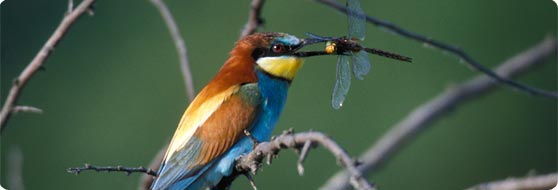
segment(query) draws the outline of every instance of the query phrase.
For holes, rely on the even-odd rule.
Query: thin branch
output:
[[[279,150],[289,148],[297,150],[303,149],[308,142],[319,144],[331,152],[349,172],[352,179],[352,185],[357,189],[367,189],[365,190],[373,189],[373,186],[367,181],[356,167],[356,162],[332,139],[320,132],[312,132],[294,133],[291,131],[287,131],[268,142],[261,142],[248,154],[240,157],[237,161],[235,168],[239,173],[248,172],[256,173],[258,169],[262,166],[262,160],[267,157],[272,157],[278,154]]]
[[[75,174],[77,175],[84,171],[90,170],[93,171],[99,172],[103,171],[110,172],[123,172],[127,174],[125,175],[129,175],[132,173],[144,173],[148,175],[154,176],[158,176],[157,175],[156,171],[153,170],[148,168],[145,168],[142,166],[135,168],[131,167],[115,166],[117,167],[109,166],[96,166],[88,164],[85,164],[84,167],[68,168],[67,171],[69,173]]]
[[[74,5],[74,4],[73,0],[69,0],[68,3],[68,8],[67,13],[69,14],[73,11]]]
[[[552,173],[548,174],[535,176],[530,176],[523,178],[511,178],[499,181],[495,181],[491,182],[483,183],[470,188],[467,190],[546,190],[551,188],[556,187],[558,180],[558,173]]]
[[[300,150],[299,157],[297,164],[297,169],[300,176],[301,174],[301,177],[304,173],[304,169],[303,165],[305,160],[306,160],[307,156],[308,153],[313,144],[312,143],[311,141],[306,141],[303,146]]]
[[[390,31],[413,40],[444,50],[453,54],[457,56],[470,66],[494,79],[511,87],[528,93],[528,94],[541,96],[554,99],[558,98],[558,93],[556,92],[547,91],[533,87],[508,79],[504,76],[499,75],[495,73],[491,70],[481,65],[479,62],[472,58],[466,53],[458,47],[444,43],[422,35],[410,31],[389,22],[373,17],[366,15],[367,22],[371,23],[384,28]],[[333,0],[315,0],[318,2],[328,6],[346,14],[347,14],[347,8],[341,4]]]
[[[193,78],[188,59],[187,50],[185,43],[181,35],[178,27],[169,9],[163,0],[150,0],[153,4],[158,10],[163,18],[175,43],[175,44],[179,58],[181,70],[185,84],[186,93],[188,98],[189,102],[192,102],[195,97],[195,88],[193,82]],[[161,148],[155,157],[150,164],[150,168],[152,168],[156,171],[158,170],[163,159],[166,150],[169,144],[167,144]],[[140,181],[138,189],[143,190],[141,189],[148,190],[152,183],[154,179],[148,175],[144,175]]]
[[[73,11],[67,14],[63,19],[59,25],[51,36],[32,60],[14,81],[9,93],[0,112],[0,134],[5,128],[5,126],[12,113],[13,108],[19,97],[21,91],[27,82],[42,66],[44,62],[49,56],[63,36],[65,35],[67,31],[82,14],[90,9],[95,0],[83,0]]]
[[[410,141],[419,133],[425,130],[431,123],[440,118],[450,110],[468,101],[481,96],[498,86],[498,83],[485,75],[480,75],[460,85],[453,86],[429,101],[418,107],[414,110],[396,125],[379,140],[359,158],[364,162],[358,168],[359,171],[366,174],[371,172],[375,169],[400,148],[406,142]],[[510,77],[520,74],[541,63],[542,60],[553,54],[557,51],[556,39],[548,37],[535,46],[515,56],[501,64],[495,71],[500,75],[506,77]],[[341,171],[331,178],[328,181],[322,188],[327,190],[344,189],[349,189],[348,179],[350,174],[346,171]]]
[[[264,22],[264,21],[261,16],[262,8],[265,0],[252,0],[251,4],[251,8],[249,13],[249,17],[247,22],[245,25],[243,30],[241,31],[240,38],[242,38],[246,36],[254,33]]]
[[[188,59],[187,50],[185,43],[181,35],[178,27],[169,9],[163,0],[150,0],[153,4],[158,10],[166,24],[169,31],[174,41],[179,58],[180,64],[181,72],[183,76],[186,92],[189,102],[192,102],[195,97],[195,88],[193,82],[193,78]],[[159,168],[164,156],[164,154],[169,144],[167,144],[161,148],[155,157],[150,164],[150,168],[154,168],[156,172]],[[148,190],[152,183],[154,179],[148,175],[144,175],[140,181],[138,189],[143,190],[141,189]]]
[[[159,11],[164,20],[175,43],[176,47],[179,57],[181,70],[184,78],[186,91],[190,103],[195,97],[195,91],[192,77],[192,73],[189,64],[187,53],[187,49],[178,27],[170,11],[166,5],[162,0],[150,0]]]
[[[14,108],[13,106],[12,112],[15,113],[23,112],[32,113],[36,113],[40,114],[44,112],[43,111],[42,109],[30,106],[15,106]]]

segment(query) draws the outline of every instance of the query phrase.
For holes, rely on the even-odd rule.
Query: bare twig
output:
[[[145,168],[142,166],[135,168],[131,167],[115,166],[117,167],[111,166],[96,166],[88,164],[85,164],[84,167],[68,168],[67,172],[70,173],[75,174],[79,174],[83,171],[91,170],[99,172],[101,171],[112,172],[123,172],[127,174],[125,175],[129,175],[132,173],[144,173],[153,176],[157,176],[157,174],[154,170],[147,168]]]
[[[546,190],[551,188],[556,187],[558,180],[558,173],[552,173],[550,174],[541,175],[535,176],[530,176],[523,178],[511,178],[499,181],[489,182],[477,185],[468,189],[469,190]]]
[[[312,142],[310,141],[306,141],[303,146],[300,150],[299,157],[297,164],[297,169],[300,176],[301,174],[301,177],[304,173],[304,169],[303,164],[312,145]]]
[[[261,11],[265,0],[252,0],[251,4],[251,8],[249,13],[249,17],[247,22],[245,25],[243,30],[241,31],[240,38],[242,38],[246,36],[254,33],[264,22],[264,21],[261,17]]]
[[[175,43],[176,47],[179,57],[181,70],[184,78],[186,91],[190,103],[195,97],[195,91],[192,76],[191,70],[189,64],[187,53],[187,49],[178,27],[170,11],[166,5],[162,0],[150,0],[159,11],[164,20]]]
[[[51,36],[36,55],[33,59],[14,81],[9,93],[0,112],[0,132],[2,132],[5,128],[6,123],[11,115],[13,108],[18,98],[21,91],[27,82],[42,66],[45,60],[49,57],[50,53],[54,50],[54,48],[67,31],[82,14],[90,8],[95,0],[83,0],[72,12],[67,14],[63,19],[59,25]]]
[[[42,109],[30,106],[15,106],[14,108],[13,106],[12,112],[15,113],[23,112],[32,113],[43,113],[43,111]]]
[[[73,0],[69,0],[68,3],[68,7],[67,14],[69,14],[73,11],[74,5],[74,4]]]
[[[485,75],[480,75],[460,85],[453,86],[426,103],[415,109],[388,132],[360,157],[363,162],[357,169],[363,173],[368,173],[375,169],[385,160],[401,147],[404,143],[411,140],[420,132],[426,129],[428,125],[446,113],[451,109],[455,109],[458,106],[484,94],[495,88],[499,84]],[[541,62],[541,60],[555,53],[556,53],[556,39],[548,37],[544,40],[535,46],[515,56],[501,64],[495,71],[501,76],[510,77],[526,71]],[[327,190],[346,189],[349,187],[348,180],[350,172],[342,171],[333,176],[322,188]]]
[[[150,0],[156,8],[157,8],[164,20],[174,41],[179,57],[180,65],[185,85],[186,92],[189,102],[192,102],[195,97],[195,88],[193,82],[193,78],[188,59],[187,50],[185,43],[181,35],[178,27],[169,9],[163,0]],[[158,170],[163,159],[166,150],[168,146],[168,144],[161,148],[155,157],[150,164],[150,168],[152,168],[156,171]],[[144,175],[140,181],[139,189],[148,190],[153,180],[152,176]]]
[[[491,70],[481,65],[479,62],[472,58],[466,53],[458,47],[444,43],[422,35],[410,31],[389,22],[373,17],[366,15],[367,22],[371,23],[384,28],[390,31],[413,40],[418,41],[429,46],[435,47],[444,50],[453,54],[457,56],[470,66],[483,73],[498,81],[518,90],[526,92],[532,95],[536,95],[554,99],[558,98],[558,92],[553,92],[547,91],[533,87],[508,79],[504,76],[499,75],[495,73]],[[343,13],[347,14],[347,8],[341,4],[333,0],[315,0],[318,2],[333,8]]]
[[[246,155],[242,156],[238,159],[235,167],[238,172],[249,172],[256,173],[258,169],[262,166],[262,160],[266,157],[276,155],[282,149],[290,148],[293,149],[298,150],[304,147],[307,142],[315,143],[321,145],[332,153],[350,173],[353,182],[352,185],[357,189],[373,189],[373,187],[362,175],[359,170],[357,170],[355,162],[335,141],[322,133],[318,132],[313,132],[293,133],[292,131],[284,132],[283,134],[274,138],[268,142],[260,142],[251,152]]]
[[[8,184],[8,188],[11,190],[24,190],[23,175],[23,163],[24,159],[22,149],[16,146],[14,146],[10,149],[8,157],[8,173],[9,177]]]

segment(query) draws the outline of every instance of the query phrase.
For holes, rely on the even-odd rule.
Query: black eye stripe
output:
[[[269,47],[265,47],[255,48],[252,54],[252,56],[256,61],[258,58],[265,57],[274,57],[284,55],[289,55],[293,53],[294,46],[284,45],[286,44],[280,43],[274,43]],[[276,52],[274,49],[274,48],[278,46],[281,46],[281,51]]]
[[[265,51],[266,51],[265,49],[261,48],[257,48],[253,50],[252,54],[252,58],[255,60],[256,60],[261,57],[264,57],[266,53]]]

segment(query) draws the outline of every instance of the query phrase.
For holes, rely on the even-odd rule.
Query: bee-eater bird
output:
[[[158,172],[158,176],[151,186],[152,190],[183,190],[214,189],[221,179],[231,175],[234,169],[234,162],[240,155],[252,151],[254,144],[251,137],[259,141],[267,141],[283,109],[287,96],[288,87],[303,63],[302,59],[293,53],[304,45],[302,39],[283,33],[256,33],[239,40],[231,52],[229,57],[215,77],[203,88],[186,110],[171,141]],[[250,133],[251,138],[244,134],[245,129]]]

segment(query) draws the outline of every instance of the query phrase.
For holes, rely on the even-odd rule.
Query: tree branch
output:
[[[15,106],[20,93],[29,79],[41,68],[44,62],[49,56],[63,36],[65,35],[67,31],[73,24],[82,14],[90,9],[95,0],[83,0],[79,5],[65,16],[59,25],[51,36],[32,60],[14,81],[9,93],[0,112],[0,133],[5,130],[5,126],[12,113]]]
[[[262,160],[267,157],[267,164],[270,165],[273,158],[276,157],[281,149],[294,149],[300,155],[297,167],[301,176],[302,163],[307,157],[309,149],[314,147],[315,143],[323,146],[333,154],[343,167],[344,167],[350,172],[351,184],[355,189],[364,190],[371,190],[375,189],[373,185],[368,182],[357,168],[358,162],[352,159],[345,150],[329,137],[319,132],[312,132],[294,133],[291,129],[276,137],[273,137],[271,141],[258,143],[251,152],[238,158],[235,164],[236,174],[228,180],[227,186],[240,174],[244,174],[249,178],[251,185],[256,188],[248,172],[256,173],[258,169],[262,167]],[[157,176],[156,171],[142,166],[136,168],[119,166],[97,166],[86,164],[82,167],[70,168],[66,171],[76,175],[88,170],[100,172],[100,171],[113,172],[123,172],[129,175],[132,173],[144,173],[150,176]],[[138,189],[149,189],[152,181],[144,179]],[[159,162],[159,157],[153,160]]]
[[[558,93],[556,92],[547,91],[533,87],[508,79],[504,76],[500,76],[482,65],[458,47],[444,43],[422,35],[409,31],[392,23],[370,16],[366,15],[366,21],[373,24],[384,28],[401,36],[441,49],[451,53],[457,56],[461,59],[466,63],[474,68],[479,71],[489,76],[499,82],[506,84],[506,85],[516,89],[527,93],[533,95],[541,96],[554,99],[558,98]],[[341,4],[333,0],[315,0],[318,2],[328,6],[346,14],[347,14],[347,8]]]
[[[115,166],[117,167],[111,166],[96,166],[88,164],[84,164],[84,167],[68,168],[67,171],[69,173],[75,174],[77,175],[84,171],[90,170],[98,172],[104,171],[109,172],[123,172],[127,174],[125,175],[129,175],[132,173],[144,173],[148,175],[154,176],[158,176],[157,175],[156,171],[153,170],[148,168],[145,168],[142,166],[135,168],[131,167]]]
[[[15,113],[23,112],[32,113],[39,113],[37,114],[43,113],[43,110],[35,107],[30,106],[26,106],[20,105],[21,106],[16,106],[12,108],[12,112]]]
[[[188,98],[189,102],[192,102],[195,97],[195,88],[193,82],[193,76],[190,68],[188,59],[187,50],[185,43],[181,35],[177,25],[172,14],[169,9],[166,5],[163,0],[150,0],[156,8],[157,8],[164,20],[174,41],[179,57],[180,64],[181,70],[185,84],[186,93]],[[154,171],[157,171],[162,161],[167,148],[169,144],[167,144],[161,148],[150,164],[149,167],[154,169]],[[143,176],[138,187],[139,190],[149,190],[150,186],[153,181],[153,177],[148,174]]]
[[[548,174],[535,176],[530,176],[523,178],[512,178],[499,181],[495,181],[491,182],[483,183],[467,189],[470,190],[546,190],[551,188],[556,187],[558,180],[558,173],[552,173]]]
[[[356,168],[357,164],[346,152],[343,148],[342,148],[332,139],[320,132],[313,132],[293,133],[291,129],[267,142],[262,142],[256,145],[256,147],[248,154],[240,157],[237,161],[235,167],[237,171],[241,173],[248,172],[256,173],[258,169],[262,167],[262,161],[264,158],[268,158],[268,164],[270,164],[272,158],[276,156],[281,149],[286,149],[288,148],[296,150],[302,157],[298,160],[304,160],[307,154],[307,152],[311,144],[320,144],[334,155],[341,164],[344,167],[348,170],[351,177],[351,185],[357,189],[367,189],[365,190],[373,189],[373,187],[363,176],[360,171]]]
[[[360,157],[363,162],[357,169],[363,173],[370,173],[400,148],[406,142],[410,141],[419,133],[426,129],[429,124],[440,118],[451,109],[454,109],[458,106],[484,94],[495,88],[498,84],[491,78],[484,75],[480,75],[460,85],[457,85],[448,89],[431,100],[418,107],[397,124]],[[499,75],[505,77],[511,77],[522,73],[540,63],[545,58],[557,52],[556,39],[548,37],[535,46],[515,56],[501,64],[496,70]],[[322,189],[332,190],[349,188],[348,180],[350,172],[345,171],[341,171],[327,181]]]
[[[261,14],[263,6],[265,0],[252,0],[248,20],[244,27],[244,29],[242,30],[239,38],[242,38],[246,36],[254,33],[264,22],[263,18],[261,18]]]
[[[189,64],[187,53],[187,49],[178,27],[170,11],[166,5],[162,0],[150,0],[159,11],[165,22],[173,39],[179,56],[180,64],[181,69],[185,83],[186,93],[190,103],[195,97],[195,91],[192,76],[191,70]]]

